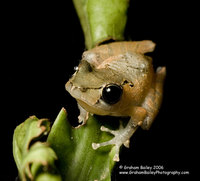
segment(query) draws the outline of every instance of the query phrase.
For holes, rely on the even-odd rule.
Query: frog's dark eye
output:
[[[102,98],[104,101],[105,102],[109,104],[114,104],[118,102],[120,100],[123,90],[121,86],[114,84],[109,84],[105,86],[102,91]]]

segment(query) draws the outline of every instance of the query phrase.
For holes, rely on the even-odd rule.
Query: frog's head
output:
[[[121,112],[132,104],[136,105],[140,103],[143,98],[144,91],[149,88],[151,76],[148,75],[151,68],[151,64],[142,54],[134,53],[117,54],[112,56],[105,57],[102,53],[92,51],[88,51],[83,54],[83,58],[76,71],[73,75],[71,79],[66,83],[66,89],[77,101],[84,109],[91,113],[102,115],[110,115],[121,116]]]
[[[92,65],[85,60],[82,60],[72,78],[68,81],[66,85],[66,89],[78,102],[81,106],[90,112],[98,114],[103,114],[108,115],[107,111],[110,111],[110,105],[116,104],[120,99],[123,92],[123,89],[119,82],[111,79],[115,79],[114,75],[111,76],[109,71],[104,69],[97,69]]]

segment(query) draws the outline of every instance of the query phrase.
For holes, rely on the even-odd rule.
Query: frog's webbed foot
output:
[[[110,145],[115,145],[116,152],[113,159],[115,161],[119,161],[119,155],[120,147],[123,145],[128,148],[129,148],[130,137],[132,136],[132,135],[136,130],[138,126],[134,127],[129,124],[124,128],[121,122],[120,121],[120,125],[119,130],[111,130],[103,126],[100,127],[101,131],[109,132],[110,133],[114,135],[114,138],[106,142],[100,143],[92,143],[92,146],[94,150],[98,149],[100,147]]]
[[[95,150],[102,146],[113,145],[115,145],[116,152],[114,157],[113,160],[115,161],[119,161],[119,151],[121,146],[123,145],[128,148],[129,146],[130,139],[131,137],[137,129],[142,124],[144,119],[146,116],[146,111],[144,108],[140,107],[135,107],[132,111],[133,116],[131,118],[125,128],[120,121],[120,126],[118,130],[111,130],[103,126],[100,128],[102,132],[103,131],[108,132],[114,135],[114,138],[106,142],[100,143],[92,143],[92,146]]]

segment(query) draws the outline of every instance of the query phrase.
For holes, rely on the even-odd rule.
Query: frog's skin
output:
[[[114,138],[109,141],[102,143],[93,143],[92,146],[94,150],[102,146],[111,145],[116,145],[116,154],[112,160],[119,161],[119,149],[122,144],[129,148],[129,139],[140,125],[145,130],[149,129],[154,119],[158,112],[162,98],[162,89],[166,71],[165,67],[158,67],[156,73],[154,72],[151,58],[143,54],[154,51],[155,45],[152,41],[144,40],[145,41],[125,42],[116,42],[98,46],[90,50],[83,53],[82,59],[76,71],[70,80],[66,84],[66,90],[77,100],[80,111],[79,121],[84,125],[88,118],[89,113],[99,115],[122,116],[129,116],[130,120],[124,129],[123,125],[116,131],[110,130],[102,126],[100,130],[109,132],[115,136]],[[117,85],[118,89],[121,89],[121,94],[117,94],[114,102],[109,102],[104,97],[103,90],[111,85]],[[112,95],[116,95],[112,91]]]

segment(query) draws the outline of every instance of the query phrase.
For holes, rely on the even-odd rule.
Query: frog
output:
[[[76,99],[80,113],[78,119],[80,124],[78,127],[85,125],[87,122],[89,115],[94,115],[121,117],[127,117],[130,119],[125,127],[121,122],[118,130],[113,130],[109,129],[104,126],[101,126],[101,131],[105,131],[115,136],[112,139],[108,141],[100,143],[92,143],[91,147],[95,150],[101,147],[109,145],[114,145],[116,150],[113,160],[117,162],[119,161],[119,150],[122,145],[129,148],[130,139],[137,129],[140,127],[145,130],[149,130],[155,118],[159,111],[162,102],[164,81],[166,74],[166,67],[158,67],[155,72],[154,69],[151,56],[146,55],[146,53],[153,52],[155,48],[155,43],[150,40],[143,40],[141,41],[129,41],[113,42],[97,46],[92,49],[88,50],[83,53],[82,58],[75,72],[66,84],[65,87],[68,92]]]

